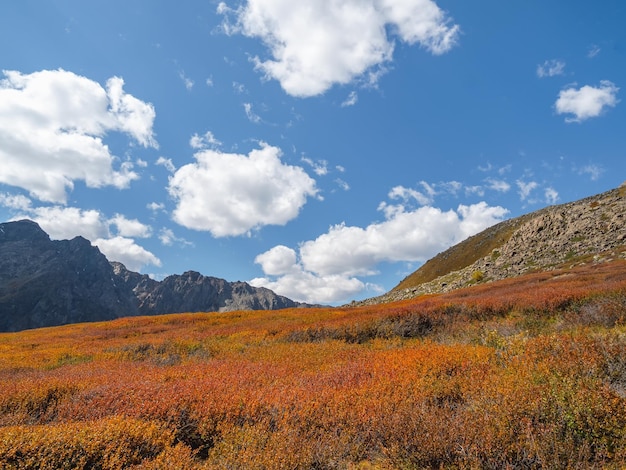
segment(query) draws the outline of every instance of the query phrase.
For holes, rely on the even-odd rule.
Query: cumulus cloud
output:
[[[113,225],[116,227],[118,234],[123,237],[131,237],[146,238],[152,236],[152,231],[151,227],[142,223],[136,219],[129,219],[120,214],[116,214],[113,218],[109,220],[109,224]]]
[[[142,247],[136,244],[133,239],[117,236],[116,237],[104,239],[97,239],[91,242],[93,245],[98,247],[102,253],[106,255],[109,260],[113,260],[123,263],[130,271],[139,271],[143,266],[148,265],[161,266],[161,261],[153,254]]]
[[[365,228],[343,224],[331,226],[328,231],[315,239],[301,243],[297,251],[281,245],[257,256],[255,262],[261,265],[266,277],[253,280],[255,285],[264,286],[295,299],[310,302],[333,302],[342,301],[364,290],[367,285],[358,277],[375,274],[379,262],[423,262],[452,245],[502,220],[508,211],[500,206],[492,207],[483,202],[468,206],[460,204],[456,210],[443,211],[433,206],[423,206],[409,211],[403,204],[391,209],[390,203],[381,203],[385,217],[385,221],[372,223]]]
[[[270,275],[283,275],[297,270],[297,256],[295,250],[292,249],[283,245],[278,245],[264,253],[259,255],[255,258],[255,262],[261,265],[265,274]]]
[[[256,278],[249,281],[249,284],[255,287],[265,287],[275,292],[295,300],[315,304],[326,304],[348,299],[363,291],[367,287],[362,281],[356,278],[336,275],[332,276],[320,276],[310,272],[303,271],[299,271],[294,273],[284,275],[277,279],[272,279],[265,277]]]
[[[138,271],[145,265],[161,266],[161,261],[153,254],[137,244],[132,237],[150,237],[152,232],[152,228],[134,219],[129,219],[119,213],[108,220],[99,210],[84,210],[74,207],[50,206],[33,208],[29,205],[20,204],[21,208],[14,204],[14,209],[19,209],[18,214],[13,220],[28,218],[38,223],[41,227],[51,238],[56,240],[71,239],[77,236],[81,236],[91,241],[92,245],[98,246],[101,252],[111,261],[119,261],[126,265],[130,270]],[[0,194],[0,204],[7,206],[13,199],[3,199]]]
[[[557,114],[564,114],[572,116],[564,118],[566,122],[581,122],[587,119],[600,116],[607,107],[615,107],[619,101],[616,96],[619,90],[611,81],[603,80],[598,87],[586,85],[578,89],[571,87],[561,91],[555,105]]]
[[[285,164],[281,160],[281,150],[262,142],[260,148],[253,150],[247,155],[223,153],[217,150],[204,150],[195,154],[196,162],[180,167],[169,180],[168,192],[177,204],[172,216],[176,222],[188,228],[211,232],[214,237],[241,235],[265,225],[284,225],[297,216],[307,199],[317,195],[316,183],[302,168]]]
[[[5,78],[0,81],[0,182],[27,190],[31,196],[43,201],[64,204],[75,181],[84,181],[88,187],[97,188],[105,186],[125,188],[138,177],[131,162],[119,163],[102,139],[112,131],[125,133],[141,145],[157,148],[152,129],[155,114],[153,106],[123,92],[124,81],[118,77],[109,78],[104,89],[99,83],[73,73],[59,69],[25,74],[15,71],[3,71]]]
[[[536,71],[538,77],[542,78],[547,77],[551,77],[560,75],[564,74],[565,62],[558,60],[554,59],[552,60],[547,60],[542,64],[538,65]]]
[[[346,84],[360,77],[374,85],[385,63],[391,61],[396,38],[411,45],[418,44],[433,54],[443,54],[456,45],[461,30],[433,0],[349,0],[306,2],[286,0],[249,0],[234,10],[221,1],[217,9],[219,14],[225,15],[223,30],[228,34],[239,33],[252,38],[259,38],[269,50],[273,59],[263,60],[257,56],[253,58],[256,67],[268,78],[278,80],[287,94],[304,97],[322,94],[335,84]]]
[[[47,232],[52,239],[70,239],[78,236],[82,236],[91,241],[110,236],[109,227],[109,223],[100,211],[94,210],[84,210],[74,207],[49,206],[51,207],[40,207],[34,208],[28,212],[26,216],[39,224],[43,230]]]

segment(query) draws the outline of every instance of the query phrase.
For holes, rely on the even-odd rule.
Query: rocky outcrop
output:
[[[23,220],[0,224],[0,331],[13,331],[72,323],[109,320],[125,316],[187,312],[274,309],[305,306],[264,288],[255,288],[244,282],[231,282],[190,271],[183,274],[170,276],[160,282],[138,273],[127,270],[121,263],[110,263],[103,254],[86,239],[78,237],[71,240],[53,241],[35,222]]]
[[[626,259],[626,185],[601,194],[570,203],[548,207],[533,213],[501,223],[482,232],[438,255],[423,266],[387,294],[360,303],[372,304],[405,299],[425,294],[446,292],[478,283],[482,283],[519,276],[531,272],[567,268],[590,263],[599,263],[616,259]],[[488,252],[480,252],[480,246],[488,246]],[[456,266],[452,271],[441,267]],[[423,277],[424,272],[437,274]],[[411,278],[417,280],[410,285]],[[480,253],[473,257],[471,253]],[[470,260],[465,263],[458,260]]]

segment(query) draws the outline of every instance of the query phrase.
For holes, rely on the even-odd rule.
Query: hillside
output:
[[[626,259],[626,184],[619,188],[574,202],[552,206],[495,225],[437,255],[403,280],[390,293],[362,302],[373,303],[394,301],[425,294],[446,292],[478,283],[485,283],[518,276],[526,273],[572,267],[588,263],[598,263],[619,259]]]
[[[263,310],[240,312],[183,314],[141,317],[0,334],[0,468],[15,469],[238,469],[371,469],[388,470],[414,468],[625,468],[626,457],[626,260],[524,275],[439,295],[423,296],[400,302],[355,308]]]
[[[110,263],[103,254],[86,239],[79,237],[69,240],[53,241],[35,222],[24,220],[0,224],[0,331],[12,331],[81,322],[108,320],[125,316],[204,311],[222,311],[290,308],[304,305],[263,288],[255,288],[244,282],[232,282],[191,271],[156,281],[145,275],[128,271],[121,263]]]

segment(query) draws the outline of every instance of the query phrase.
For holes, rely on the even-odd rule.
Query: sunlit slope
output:
[[[0,334],[0,468],[178,468],[182,469],[253,468],[492,468],[519,467],[546,468],[620,468],[626,465],[626,322],[626,262],[618,261],[568,270],[537,273],[440,295],[425,296],[408,301],[355,308],[231,312],[140,317]]]
[[[603,262],[618,258],[626,259],[626,184],[619,188],[578,201],[545,208],[495,225],[437,255],[399,283],[389,294],[381,297],[379,301],[397,300],[405,296],[448,291],[479,282],[487,282],[521,275],[530,272],[556,269],[575,266],[590,262]]]

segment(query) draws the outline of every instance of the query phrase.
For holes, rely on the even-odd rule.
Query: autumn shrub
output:
[[[626,327],[623,323],[626,303],[626,263],[544,273],[396,303],[355,308],[297,309],[263,312],[232,312],[221,314],[185,314],[121,319],[105,323],[75,325],[0,335],[0,468],[273,469],[556,468],[622,468],[626,462]]]
[[[34,469],[40,470],[75,469],[125,469],[132,465],[141,463],[145,459],[154,458],[173,443],[172,433],[155,423],[113,416],[96,422],[80,422],[57,424],[45,426],[17,426],[0,428],[0,467],[19,470]]]

